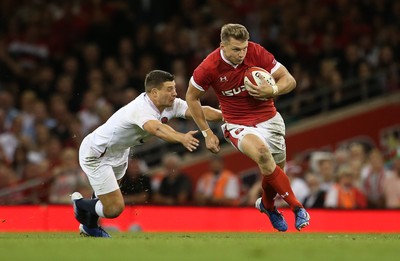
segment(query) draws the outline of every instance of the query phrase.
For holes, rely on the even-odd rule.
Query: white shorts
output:
[[[243,153],[241,146],[241,142],[246,135],[251,134],[255,135],[261,139],[269,149],[276,163],[278,164],[286,160],[285,128],[285,125],[283,119],[277,111],[277,114],[272,118],[264,122],[259,123],[255,126],[249,126],[234,124],[226,123],[221,126],[225,139],[230,143],[237,149]]]
[[[124,176],[128,166],[129,149],[122,152],[117,155],[106,152],[102,155],[92,149],[90,135],[83,140],[79,150],[79,162],[82,169],[86,174],[91,185],[96,195],[103,195],[119,189],[118,181]]]

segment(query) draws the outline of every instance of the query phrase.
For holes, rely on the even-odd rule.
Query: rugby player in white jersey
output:
[[[76,219],[80,223],[79,228],[82,235],[97,237],[111,237],[108,233],[98,225],[98,217],[109,218],[117,218],[123,211],[125,206],[123,197],[119,187],[119,182],[124,175],[127,167],[130,148],[141,145],[154,135],[170,143],[180,143],[190,152],[194,151],[199,145],[199,140],[193,136],[199,131],[195,130],[184,133],[178,132],[166,123],[173,118],[180,118],[191,119],[192,117],[185,101],[177,97],[174,75],[160,70],[155,70],[148,73],[145,79],[145,91],[132,101],[117,111],[102,125],[85,137],[80,147],[79,154],[79,163],[86,174],[97,198],[85,200],[79,192],[75,192],[71,195]],[[208,106],[202,106],[206,119],[210,121],[218,121],[222,119],[221,111]]]

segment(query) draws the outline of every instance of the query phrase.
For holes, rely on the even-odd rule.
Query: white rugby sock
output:
[[[103,217],[104,218],[105,216],[103,210],[103,206],[100,200],[99,199],[96,203],[95,208],[95,210],[97,214],[99,217]]]

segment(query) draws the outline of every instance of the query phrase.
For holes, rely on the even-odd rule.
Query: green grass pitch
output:
[[[339,261],[346,260],[371,260],[376,261],[391,260],[399,260],[400,234],[358,234],[296,233],[162,233],[146,233],[142,232],[122,233],[114,232],[111,238],[89,238],[81,237],[76,233],[0,233],[0,252],[1,260],[82,260],[86,261],[91,260],[187,260],[191,261],[200,260],[210,261],[215,260],[229,261],[266,260],[292,261],[303,260],[311,261],[316,260],[326,261],[331,260]]]

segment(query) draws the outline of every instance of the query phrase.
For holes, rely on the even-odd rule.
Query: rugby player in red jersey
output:
[[[286,201],[295,214],[295,228],[300,230],[309,224],[310,216],[295,196],[291,188],[289,179],[283,171],[286,159],[285,130],[285,124],[280,114],[276,110],[273,98],[290,92],[296,87],[296,81],[284,66],[275,59],[273,55],[260,45],[249,40],[249,33],[243,25],[237,24],[226,24],[221,29],[221,41],[220,46],[207,56],[195,70],[190,80],[186,95],[186,99],[193,118],[205,137],[206,146],[211,152],[216,153],[220,150],[218,138],[209,127],[201,107],[200,98],[209,88],[213,88],[218,98],[225,123],[221,126],[226,140],[241,152],[257,163],[262,175],[262,197],[255,202],[255,207],[268,216],[274,228],[280,231],[286,231],[288,227],[283,215],[275,208],[274,199],[277,193]],[[271,86],[265,81],[259,86],[248,84],[246,89],[243,80],[246,69],[256,66],[263,68],[272,74],[277,85]]]

